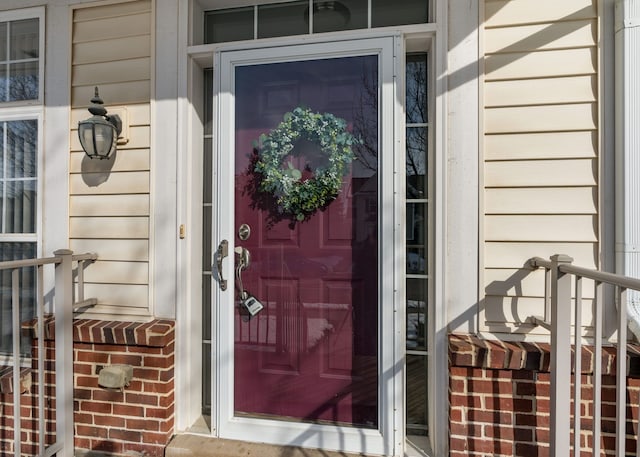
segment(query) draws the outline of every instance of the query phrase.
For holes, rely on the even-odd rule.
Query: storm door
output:
[[[218,282],[214,312],[219,337],[216,356],[218,416],[218,435],[230,438],[372,453],[392,454],[394,420],[393,385],[402,381],[394,378],[394,275],[393,176],[394,162],[393,121],[394,117],[393,38],[378,38],[358,41],[221,52],[215,62],[219,71],[215,80],[218,132],[216,173],[219,183],[214,238],[219,245],[216,255]]]

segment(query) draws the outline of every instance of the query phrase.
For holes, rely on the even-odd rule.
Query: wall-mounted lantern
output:
[[[83,149],[89,158],[108,159],[116,149],[118,137],[122,130],[122,123],[121,118],[117,114],[111,115],[107,115],[107,111],[103,105],[103,100],[100,98],[97,87],[95,87],[95,95],[91,100],[91,104],[88,110],[92,115],[90,118],[79,122],[78,129],[79,139]]]

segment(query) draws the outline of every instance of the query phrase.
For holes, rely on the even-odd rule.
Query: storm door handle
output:
[[[220,288],[224,292],[227,288],[227,280],[223,276],[223,259],[228,256],[228,242],[226,239],[221,241],[215,253],[216,271],[217,276]]]

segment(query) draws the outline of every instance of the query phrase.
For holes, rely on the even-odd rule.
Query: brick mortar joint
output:
[[[448,341],[449,368],[459,368],[482,369],[496,371],[509,370],[523,370],[548,373],[550,368],[550,352],[551,348],[548,343],[516,342],[485,339],[473,334],[449,334]],[[627,366],[630,372],[627,376],[640,377],[640,344],[627,344]],[[602,367],[604,375],[615,375],[616,355],[615,347],[604,346],[602,350]],[[594,363],[594,355],[593,346],[585,345],[582,348],[582,375],[592,374]],[[468,377],[468,375],[454,374],[454,377]]]

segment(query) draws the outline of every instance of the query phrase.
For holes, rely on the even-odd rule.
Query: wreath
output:
[[[351,147],[363,143],[348,131],[346,121],[329,113],[314,113],[310,109],[298,107],[283,116],[283,121],[267,135],[260,135],[257,160],[253,169],[262,176],[259,186],[260,191],[269,193],[276,199],[280,212],[294,217],[300,222],[328,204],[338,196],[342,186],[342,179],[349,171],[349,165],[355,157]],[[296,168],[290,158],[300,155],[300,148],[294,148],[300,140],[306,140],[318,146],[322,155],[322,163],[313,171],[313,176],[303,180],[302,171]],[[286,165],[283,163],[289,158]]]

